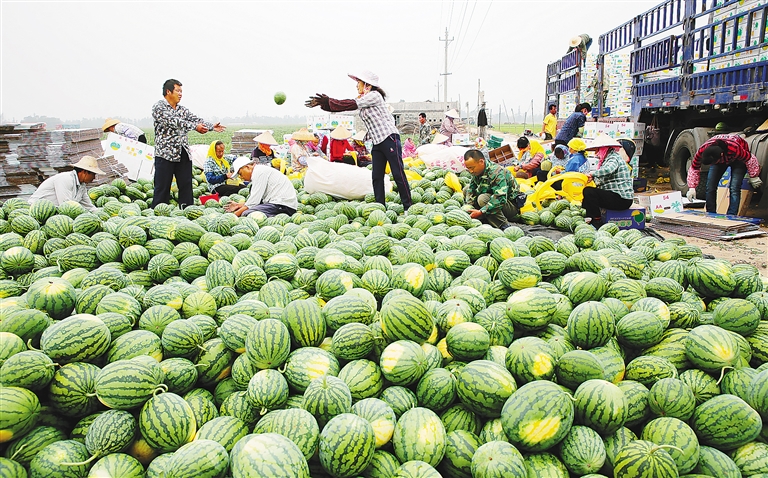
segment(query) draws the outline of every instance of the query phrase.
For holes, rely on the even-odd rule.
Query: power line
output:
[[[464,35],[462,34],[462,30],[464,26],[464,21],[466,17],[466,13],[468,4],[465,0],[464,7],[459,25],[457,39],[458,37],[458,42],[455,49],[451,59],[451,63],[453,63],[457,55],[459,50],[460,50],[464,43],[463,41]],[[467,23],[467,27],[469,26]]]
[[[463,64],[470,55],[474,46],[475,42],[482,31],[482,27],[483,27],[488,15],[490,11],[493,0],[491,0],[488,5],[488,8],[485,14],[478,30],[473,40],[469,49],[463,59],[459,65],[456,69],[460,69]]]

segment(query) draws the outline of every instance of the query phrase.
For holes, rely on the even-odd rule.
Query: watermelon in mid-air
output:
[[[286,95],[284,92],[280,91],[280,92],[275,93],[274,98],[275,103],[278,105],[282,105],[286,100]]]

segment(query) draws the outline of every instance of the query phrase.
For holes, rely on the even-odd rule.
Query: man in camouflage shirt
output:
[[[496,228],[505,229],[509,226],[509,221],[519,213],[516,204],[516,198],[519,193],[518,184],[509,170],[485,159],[481,151],[472,149],[466,152],[464,156],[466,169],[473,175],[472,179],[466,191],[466,203],[473,208],[469,212],[472,218],[481,220]]]
[[[421,145],[428,144],[431,140],[431,132],[432,128],[427,121],[426,114],[422,112],[419,115],[419,144]]]

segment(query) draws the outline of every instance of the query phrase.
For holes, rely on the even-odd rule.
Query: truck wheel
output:
[[[670,181],[673,189],[686,193],[688,189],[687,182],[687,174],[694,157],[699,147],[699,143],[691,130],[684,130],[678,136],[673,144],[670,156]],[[706,171],[702,170],[699,183],[696,192],[696,197],[700,199],[705,199],[706,181],[707,176]]]

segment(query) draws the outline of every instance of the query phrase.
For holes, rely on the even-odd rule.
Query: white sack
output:
[[[362,199],[368,194],[373,194],[372,179],[372,171],[357,166],[340,163],[332,163],[321,158],[311,156],[307,158],[308,167],[304,177],[304,190],[309,193],[321,192],[339,198],[350,199]],[[387,175],[385,178],[385,191],[391,191],[391,183]]]
[[[210,145],[190,145],[190,149],[192,154],[191,160],[193,165],[201,169],[204,169],[204,165],[207,158],[207,153],[209,149]]]
[[[421,145],[417,150],[418,156],[424,163],[427,167],[438,167],[458,173],[465,170],[463,158],[467,148],[460,146],[455,146],[447,147],[443,145],[435,144]]]

